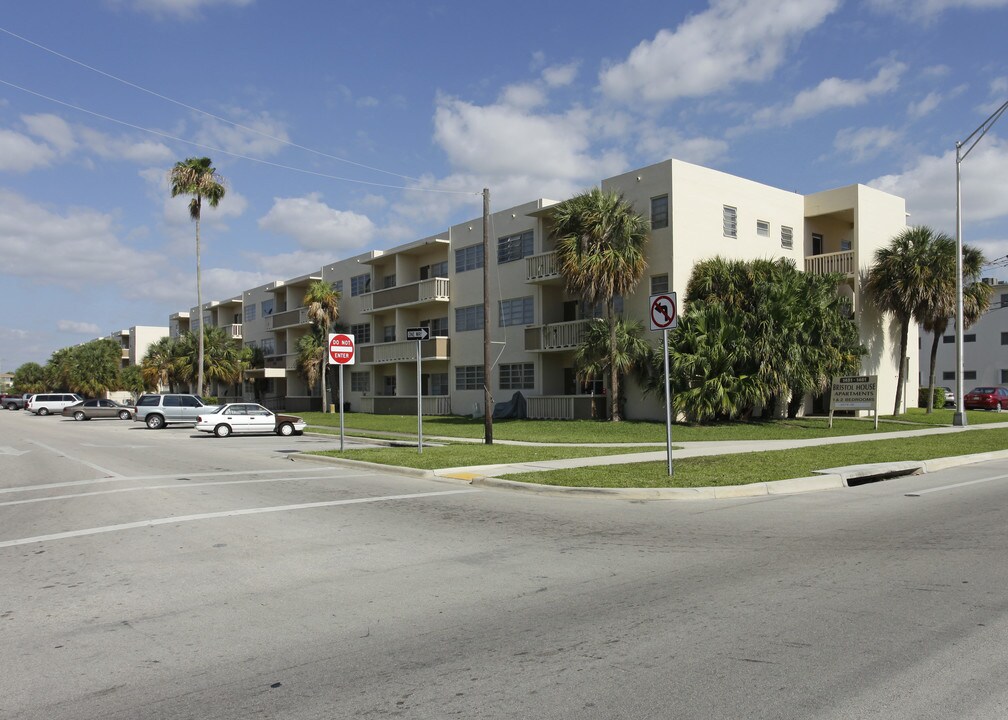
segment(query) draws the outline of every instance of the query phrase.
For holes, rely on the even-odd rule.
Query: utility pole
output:
[[[493,441],[492,401],[490,387],[492,381],[491,362],[489,268],[490,255],[489,244],[489,217],[490,197],[488,188],[483,188],[483,303],[484,379],[484,410],[485,444],[492,445]]]

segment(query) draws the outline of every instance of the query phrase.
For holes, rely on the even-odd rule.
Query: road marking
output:
[[[177,483],[169,485],[156,485],[133,487],[69,494],[0,502],[1,507],[52,501],[118,493],[152,490],[170,490],[207,487],[211,486],[253,484],[275,482],[310,480],[324,480],[333,478],[332,474],[326,475],[298,477],[285,477],[219,481],[196,483]],[[341,475],[340,479],[348,477],[362,477]]]
[[[31,451],[25,450],[26,451],[17,450],[9,446],[0,446],[0,455],[10,455],[19,456],[27,453]]]
[[[58,455],[85,465],[105,474],[115,477],[122,477],[119,473],[87,461],[69,455],[58,449],[47,445],[36,440],[27,440],[30,442],[54,453]]]
[[[904,494],[908,497],[918,497],[925,494],[964,487],[976,484],[984,483],[1008,478],[1008,474],[1001,475],[978,479],[950,485],[937,487]]]
[[[220,477],[238,475],[250,475],[318,472],[317,467],[312,469],[292,470],[288,469],[280,470],[244,470],[197,473],[180,473],[140,476],[125,476],[107,477],[84,480],[22,486],[18,486],[7,488],[0,488],[0,494],[27,492],[44,489],[51,489],[132,480],[136,481],[149,480],[207,477]],[[338,475],[343,478],[346,475]]]
[[[0,548],[67,539],[119,531],[203,520],[328,507],[377,502],[426,498],[480,492],[475,489],[454,490],[350,499],[257,508],[252,508],[161,518],[44,535],[5,541],[0,542]]]

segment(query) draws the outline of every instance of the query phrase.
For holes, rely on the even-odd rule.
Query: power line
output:
[[[279,143],[283,144],[341,162],[353,165],[365,169],[413,181],[420,182],[419,178],[382,169],[330,154],[304,146],[228,119],[154,91],[90,65],[40,44],[0,26],[0,31],[8,35],[60,58],[132,88],[187,109]]]
[[[430,188],[392,185],[338,176],[265,160],[248,156],[183,138],[160,131],[144,127],[65,102],[7,81],[0,78],[0,83],[48,101],[98,118],[157,136],[236,158],[277,168],[334,180],[376,187],[409,191],[463,195],[476,195],[480,194],[470,191],[449,190]]]

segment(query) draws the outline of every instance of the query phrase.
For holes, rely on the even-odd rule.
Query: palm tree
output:
[[[304,299],[308,317],[320,345],[325,349],[328,339],[328,334],[332,325],[339,318],[339,302],[342,295],[329,284],[319,279],[310,285],[305,294]],[[323,412],[328,412],[329,404],[327,397],[326,382],[326,370],[329,364],[323,363],[320,373],[321,379],[321,391],[323,406]],[[323,352],[323,360],[327,359]]]
[[[876,250],[865,287],[870,298],[879,310],[894,315],[900,327],[899,367],[893,413],[898,414],[901,405],[904,377],[906,370],[903,360],[906,356],[911,321],[922,321],[921,309],[927,298],[928,285],[932,280],[931,264],[935,254],[934,250],[935,232],[926,225],[907,228],[891,239],[889,245]]]
[[[927,414],[932,412],[936,374],[936,358],[940,339],[957,310],[956,268],[955,255],[957,247],[956,240],[943,233],[937,233],[934,238],[934,257],[930,267],[932,275],[927,285],[925,298],[920,309],[922,327],[932,335],[928,392]],[[980,281],[981,272],[986,260],[981,250],[965,244],[962,251],[962,268],[964,284],[963,297],[963,324],[965,329],[975,324],[988,309],[992,287]]]
[[[647,267],[644,249],[648,238],[649,224],[620,193],[593,188],[552,207],[553,237],[556,244],[557,263],[569,294],[591,304],[604,303],[609,324],[611,420],[621,421],[619,402],[619,365],[615,358],[618,346],[613,298],[631,293],[636,287]]]
[[[195,221],[196,235],[196,265],[197,311],[200,315],[199,326],[203,326],[200,259],[200,223],[202,204],[204,197],[212,208],[216,208],[226,192],[223,179],[212,165],[211,159],[207,157],[192,157],[176,163],[169,173],[169,181],[171,185],[171,196],[192,195],[189,205],[190,218]],[[204,340],[201,332],[198,338],[198,376],[196,394],[202,396],[203,388]]]
[[[144,381],[149,386],[159,389],[168,388],[170,392],[174,392],[177,373],[177,343],[175,339],[166,336],[161,338],[148,346],[147,352],[141,362],[141,369]]]
[[[296,345],[297,359],[297,366],[300,373],[309,387],[313,387],[322,371],[322,366],[326,349],[318,340],[317,336],[309,331],[299,338]]]
[[[205,325],[198,333],[202,335],[202,342],[204,346],[203,365],[199,365],[198,343],[195,337],[196,333],[190,331],[182,336],[176,346],[176,354],[175,367],[180,379],[188,382],[201,373],[210,381],[228,385],[240,382],[244,368],[241,351],[237,343],[229,337],[223,328]]]
[[[590,382],[611,372],[611,363],[615,362],[617,374],[620,378],[646,364],[650,356],[651,347],[644,337],[644,328],[641,322],[613,318],[607,319],[596,318],[588,322],[583,338],[575,353],[575,364],[578,369],[577,378],[580,382]],[[613,336],[617,339],[615,349],[611,344]]]

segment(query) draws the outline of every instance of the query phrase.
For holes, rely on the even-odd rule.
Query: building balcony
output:
[[[242,324],[238,323],[230,324],[230,335],[231,339],[236,340],[241,340],[243,336],[242,335]]]
[[[276,313],[266,317],[265,322],[267,331],[274,331],[294,327],[307,326],[309,323],[307,307],[300,307],[292,310]]]
[[[526,258],[526,281],[530,283],[557,283],[562,280],[557,261],[557,253],[553,251],[530,256]]]
[[[525,329],[525,351],[530,352],[553,352],[574,350],[579,346],[590,321],[586,319],[574,321],[555,323],[529,327]]]
[[[857,271],[854,250],[844,251],[810,256],[805,258],[804,263],[805,272],[818,275],[823,275],[833,273],[838,273],[852,279]]]
[[[449,287],[450,281],[446,278],[432,278],[368,293],[361,294],[362,312],[369,313],[400,307],[416,306],[431,303],[446,303],[450,300],[449,293]]]
[[[278,368],[290,371],[296,371],[298,357],[296,353],[291,354],[276,354],[264,356],[264,364],[266,368],[274,369]]]
[[[402,362],[416,362],[417,356],[417,341],[400,341],[367,345],[363,345],[358,348],[358,357],[361,364],[375,365]],[[421,360],[450,360],[450,340],[446,337],[436,337],[429,340],[420,342],[421,354]]]

